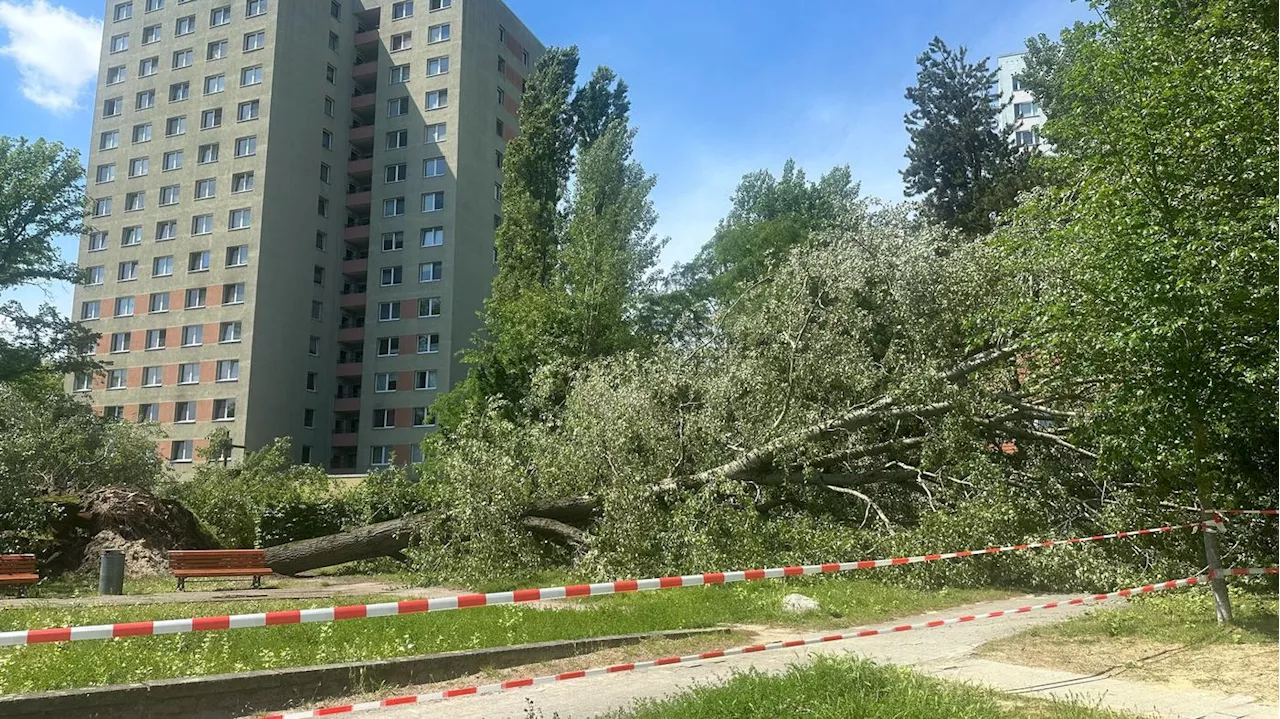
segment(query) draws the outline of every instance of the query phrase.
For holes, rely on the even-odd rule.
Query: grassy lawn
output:
[[[141,680],[396,657],[443,651],[668,629],[705,627],[728,623],[792,625],[799,630],[877,622],[899,616],[1010,595],[1004,590],[923,591],[880,584],[869,580],[828,577],[681,589],[601,597],[571,603],[559,601],[562,611],[545,611],[526,606],[507,606],[338,622],[7,648],[0,649],[0,694],[133,682]],[[0,612],[0,630],[93,624],[329,606],[326,601],[251,601],[247,602],[13,609]],[[827,612],[796,618],[781,613],[781,596],[795,590],[820,600]],[[343,602],[389,601],[387,597],[346,597]]]
[[[968,719],[1124,719],[1127,715],[1070,704],[1002,695],[995,692],[921,676],[902,668],[879,666],[865,660],[820,657],[811,664],[791,667],[785,674],[773,675],[756,672],[743,672],[722,686],[701,687],[674,698],[639,703],[634,709],[613,715],[614,719],[769,719],[800,716],[816,719],[901,719],[920,717],[961,717]]]
[[[1280,605],[1275,594],[1248,593],[1231,587],[1235,626],[1218,625],[1209,588],[1196,588],[1133,599],[1128,607],[1100,608],[1066,622],[1040,627],[983,646],[979,653],[996,660],[1090,674],[1113,670],[1119,678],[1214,690],[1250,694],[1273,703],[1277,702],[1277,610]]]

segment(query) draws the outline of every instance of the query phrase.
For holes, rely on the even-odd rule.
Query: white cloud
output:
[[[13,59],[18,67],[23,95],[36,104],[55,112],[66,112],[77,108],[79,96],[96,78],[103,24],[95,18],[82,16],[62,6],[52,5],[45,0],[22,2],[0,0],[0,26],[7,32],[7,41],[0,49],[0,53]]]

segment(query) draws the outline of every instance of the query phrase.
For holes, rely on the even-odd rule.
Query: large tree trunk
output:
[[[306,570],[336,565],[355,560],[397,555],[409,545],[415,531],[425,519],[427,515],[420,514],[362,527],[346,532],[265,548],[267,565],[278,574],[293,575]]]

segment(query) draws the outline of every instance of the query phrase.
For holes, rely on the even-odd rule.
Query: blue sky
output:
[[[578,44],[582,55],[581,76],[600,63],[611,67],[629,83],[633,122],[639,129],[635,156],[659,179],[653,198],[660,217],[657,233],[670,238],[662,263],[688,260],[710,236],[742,174],[762,168],[777,170],[792,157],[815,178],[833,166],[849,163],[865,194],[896,201],[903,196],[900,175],[907,138],[901,119],[908,107],[902,92],[914,81],[915,59],[935,34],[953,45],[966,45],[976,58],[1019,51],[1026,37],[1043,32],[1055,36],[1061,28],[1088,15],[1087,5],[1077,0],[923,0],[888,2],[809,0],[793,4],[755,0],[702,0],[661,4],[616,0],[506,0],[545,45]],[[56,139],[87,152],[99,36],[96,26],[107,4],[101,0],[0,0],[0,134]],[[6,294],[31,305],[48,298],[65,311],[71,306],[68,286],[20,289]],[[75,240],[61,243],[67,259],[75,259]]]

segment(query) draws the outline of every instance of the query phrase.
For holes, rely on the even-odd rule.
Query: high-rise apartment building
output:
[[[999,95],[1002,108],[999,119],[1000,128],[1010,130],[1013,143],[1019,147],[1038,147],[1044,149],[1038,129],[1045,121],[1045,117],[1034,97],[1022,84],[1020,76],[1025,69],[1025,52],[997,57],[997,78]]]
[[[94,407],[127,421],[157,420],[168,434],[157,449],[174,464],[190,463],[210,431],[226,426],[239,453],[290,435],[296,459],[347,473],[415,457],[418,443],[434,424],[429,405],[465,374],[456,354],[479,327],[478,314],[494,273],[494,231],[500,217],[503,150],[517,130],[516,112],[526,78],[543,47],[500,0],[108,0],[88,171],[91,218],[78,257],[89,281],[76,289],[73,313],[103,335],[95,352],[107,365],[106,376],[69,378],[72,391],[89,393]]]

